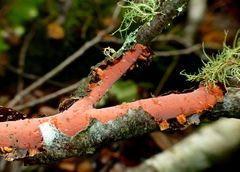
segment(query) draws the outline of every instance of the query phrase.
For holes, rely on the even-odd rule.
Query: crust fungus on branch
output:
[[[180,94],[174,94],[141,100],[130,103],[126,103],[116,106],[99,109],[95,109],[94,106],[118,78],[122,75],[139,59],[148,59],[150,54],[147,48],[140,44],[136,44],[133,49],[128,51],[121,57],[117,58],[114,62],[98,65],[92,70],[96,73],[91,72],[89,83],[86,90],[86,96],[76,102],[68,109],[53,116],[41,118],[37,118],[14,121],[9,121],[0,123],[0,137],[1,135],[0,145],[2,148],[2,152],[8,160],[12,160],[22,158],[35,158],[40,162],[46,162],[48,158],[53,159],[57,159],[77,155],[77,153],[85,154],[93,151],[97,144],[103,143],[107,140],[115,140],[128,137],[123,133],[119,135],[116,129],[126,131],[131,131],[137,135],[156,129],[156,124],[159,124],[161,129],[167,129],[161,125],[169,119],[176,118],[183,126],[185,122],[184,118],[189,115],[202,112],[211,108],[218,102],[222,101],[223,95],[222,91],[217,87],[201,87],[193,92]],[[103,127],[103,131],[107,130],[111,132],[108,139],[101,131],[97,133],[100,140],[90,143],[93,138],[89,138],[89,132],[97,131],[93,125],[98,125],[98,131]],[[127,124],[123,126],[123,122],[134,116],[137,123],[131,127]],[[56,148],[61,151],[53,153]],[[137,115],[144,115],[138,119]],[[115,130],[111,130],[114,126]],[[67,149],[67,152],[62,150]]]
[[[112,85],[117,80],[138,60],[148,60],[150,56],[148,48],[140,44],[135,44],[133,48],[123,53],[123,55],[111,61],[104,61],[95,66],[89,76],[88,84],[83,91],[84,93],[81,99],[77,100],[61,108],[61,112],[53,116],[41,118],[27,119],[15,121],[0,122],[0,150],[7,160],[23,159],[31,162],[46,163],[55,160],[72,156],[91,153],[95,150],[97,146],[108,141],[113,141],[138,135],[157,129],[158,125],[163,130],[171,126],[170,119],[176,118],[180,125],[184,125],[187,122],[185,117],[197,113],[201,113],[213,107],[217,102],[221,102],[223,98],[223,93],[221,89],[217,87],[201,87],[192,92],[180,94],[174,94],[146,99],[111,107],[99,109],[93,108],[96,104]],[[144,27],[139,31],[135,41],[145,43],[162,30],[165,24],[168,23],[172,16],[170,17],[155,17],[149,26],[163,22],[160,26],[154,29],[154,35],[144,34],[145,36],[140,38],[139,33],[150,33],[148,28]],[[188,0],[176,0],[175,5],[186,4]],[[163,4],[170,8],[172,3],[168,4],[167,1]],[[164,16],[168,16],[168,12],[172,12],[171,10],[167,10]],[[175,6],[171,9],[176,11]]]

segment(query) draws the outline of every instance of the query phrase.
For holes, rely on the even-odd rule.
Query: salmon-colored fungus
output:
[[[223,97],[223,93],[221,89],[215,86],[209,87],[208,88],[201,86],[193,92],[178,94],[171,94],[164,96],[140,100],[111,107],[99,109],[93,108],[96,104],[113,84],[117,80],[140,58],[146,60],[150,55],[148,49],[144,46],[140,44],[136,44],[133,49],[126,52],[117,62],[112,65],[110,65],[103,69],[97,69],[97,74],[100,75],[100,81],[94,84],[92,83],[89,84],[89,94],[76,102],[68,109],[53,116],[13,121],[0,122],[0,147],[10,148],[35,149],[43,147],[43,137],[39,126],[44,123],[48,122],[61,132],[68,136],[73,136],[77,133],[84,130],[89,126],[92,119],[94,118],[105,124],[110,120],[114,120],[118,117],[125,115],[129,109],[136,109],[141,108],[155,119],[160,125],[161,129],[169,128],[168,119],[177,118],[180,123],[184,124],[187,116],[198,113],[213,107],[218,102],[222,101]]]

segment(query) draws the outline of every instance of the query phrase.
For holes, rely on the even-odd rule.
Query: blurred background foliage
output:
[[[47,1],[45,0],[13,0],[9,1],[1,1],[0,4],[0,74],[0,81],[6,84],[0,86],[2,88],[10,86],[7,84],[16,84],[18,65],[23,47],[26,42],[30,42],[25,55],[24,68],[24,73],[33,74],[37,76],[41,76],[46,73],[60,63],[79,48],[88,40],[92,38],[101,30],[107,27],[111,21],[111,16],[116,3],[115,1],[108,0],[104,1],[98,0],[89,1],[85,0],[78,1],[52,0]],[[64,73],[61,73],[53,79],[65,83],[60,85],[64,86],[76,78],[80,79],[88,74],[90,67],[103,59],[102,52],[102,46],[92,48],[96,51],[90,50],[86,58],[79,60],[74,64],[67,67]],[[28,84],[33,81],[25,78],[26,83]],[[6,78],[5,76],[12,76]]]
[[[18,93],[17,89],[20,66],[20,60],[24,61],[22,75],[25,87],[51,70],[76,51],[87,41],[93,38],[102,30],[108,27],[112,21],[112,14],[118,0],[4,0],[0,0],[0,105],[5,105]],[[198,83],[187,82],[185,77],[178,74],[183,70],[189,73],[196,73],[202,65],[202,60],[205,60],[201,48],[201,42],[205,43],[206,52],[210,55],[218,53],[225,36],[224,32],[228,30],[228,44],[232,42],[236,32],[240,27],[240,17],[239,13],[240,7],[239,0],[199,0],[205,4],[206,8],[198,24],[189,22],[189,14],[194,6],[189,6],[186,12],[171,22],[164,32],[149,45],[155,54],[151,63],[145,64],[141,63],[115,84],[98,106],[109,106],[162,94],[171,91],[182,91],[189,88],[197,87]],[[156,153],[176,143],[189,133],[189,129],[174,135],[165,135],[163,140],[155,141],[160,139],[150,135],[118,142],[105,147],[97,152],[93,157],[72,158],[46,167],[38,165],[24,168],[20,163],[13,163],[8,166],[2,166],[2,159],[0,165],[4,170],[11,171],[14,167],[18,171],[55,171],[72,171],[91,172],[106,168],[114,170],[114,165],[120,165],[133,166]],[[57,75],[22,99],[21,103],[30,102],[70,85],[87,76],[92,66],[104,59],[103,49],[109,46],[117,50],[123,42],[119,33],[113,35],[109,33],[100,42],[85,52],[83,56],[76,60]],[[30,108],[21,110],[31,116],[37,114],[55,114],[59,103],[72,93],[70,93]],[[122,13],[116,23],[116,31],[123,17]],[[195,24],[197,25],[192,35],[188,30]],[[134,23],[130,31],[138,24]],[[218,171],[223,167],[216,169],[210,171]],[[183,53],[178,50],[188,50]],[[163,143],[158,146],[158,142]]]
[[[113,11],[117,4],[118,0],[94,0],[90,1],[86,0],[77,1],[67,0],[2,0],[0,3],[0,82],[5,84],[0,84],[0,94],[5,96],[0,97],[0,104],[4,105],[19,91],[19,77],[22,77],[24,85],[21,89],[27,86],[51,70],[75,52],[86,42],[93,38],[102,30],[108,27],[112,22],[112,17]],[[225,36],[225,31],[228,31],[228,43],[231,43],[234,36],[239,26],[239,20],[238,9],[239,1],[235,0],[219,1],[211,0],[202,2],[206,5],[205,10],[201,13],[202,17],[195,23],[191,21],[191,12],[196,10],[189,6],[188,10],[176,19],[171,22],[160,36],[153,40],[149,46],[155,54],[151,63],[145,64],[138,63],[134,70],[130,71],[118,82],[113,87],[108,94],[98,105],[106,106],[148,97],[154,96],[171,91],[180,91],[198,86],[198,83],[193,83],[187,82],[185,76],[178,75],[183,69],[188,73],[196,73],[201,66],[204,59],[200,44],[204,41],[206,50],[210,56],[222,48],[222,43]],[[106,35],[100,42],[86,51],[83,56],[76,60],[39,88],[34,91],[23,99],[22,103],[36,99],[70,85],[75,82],[88,75],[91,67],[104,59],[103,49],[110,46],[116,50],[121,47],[123,40],[119,32],[112,34],[119,27],[124,16],[124,8],[122,12],[115,23],[116,27],[111,33]],[[60,96],[57,100],[49,101],[33,108],[26,109],[27,113],[38,113],[43,104],[47,106],[57,107],[62,98],[69,95]],[[134,18],[134,21],[130,27],[128,33],[135,29],[142,19]],[[192,51],[181,54],[181,51],[188,48]],[[192,49],[197,44],[198,48]],[[172,56],[171,51],[176,51]],[[194,31],[190,30],[194,27]]]

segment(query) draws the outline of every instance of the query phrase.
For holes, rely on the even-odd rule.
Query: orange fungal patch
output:
[[[186,122],[186,118],[184,114],[181,114],[176,117],[176,118],[178,122],[182,125],[184,125]]]
[[[5,147],[0,147],[0,152],[3,153],[10,153],[14,150],[13,149],[12,147],[8,147],[4,146]]]
[[[88,88],[91,90],[96,87],[97,84],[95,83],[89,83]]]
[[[170,128],[170,124],[166,121],[168,120],[162,120],[164,121],[160,122],[159,126],[161,131],[165,130]]]
[[[221,102],[223,99],[223,93],[221,89],[217,87],[211,87],[207,88],[202,86],[192,92],[179,94],[173,94],[140,100],[133,102],[101,109],[95,109],[94,106],[102,97],[113,84],[121,76],[140,58],[144,57],[149,58],[150,54],[147,48],[140,44],[136,44],[133,49],[128,51],[112,65],[107,66],[104,70],[97,68],[94,73],[100,76],[100,80],[91,82],[88,86],[90,91],[88,95],[77,101],[68,109],[53,116],[41,118],[25,119],[23,120],[0,122],[0,145],[2,151],[7,152],[11,152],[11,146],[15,149],[20,148],[26,148],[30,150],[36,150],[42,147],[43,135],[41,132],[40,127],[44,123],[48,122],[49,123],[58,130],[68,136],[73,136],[77,133],[82,131],[88,127],[92,119],[94,118],[104,123],[114,120],[118,117],[126,115],[129,110],[136,110],[141,109],[148,115],[152,116],[155,120],[157,122],[161,121],[159,125],[161,130],[167,130],[171,125],[166,121],[169,119],[176,118],[180,124],[186,124],[186,117],[197,112],[203,112],[203,111],[213,107],[217,102]],[[29,154],[33,154],[37,153],[34,151]]]
[[[95,70],[97,75],[101,78],[103,77],[104,73],[104,71],[100,68],[96,68]]]

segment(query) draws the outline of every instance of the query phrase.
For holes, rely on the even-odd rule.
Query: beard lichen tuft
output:
[[[188,74],[183,71],[183,72],[180,73],[185,76],[186,76],[188,81],[194,81],[199,82],[205,86],[214,85],[221,83],[226,87],[228,86],[232,86],[233,81],[239,83],[240,83],[240,39],[239,34],[240,36],[240,30],[238,30],[232,47],[226,45],[226,38],[223,44],[223,51],[216,55],[216,57],[211,58],[204,52],[205,56],[207,57],[208,61],[207,63],[203,62],[204,66],[200,69],[198,74]]]
[[[119,32],[122,37],[125,37],[127,34],[127,32],[132,25],[138,21],[142,22],[140,23],[146,22],[150,22],[156,14],[162,13],[159,11],[160,7],[160,1],[158,0],[124,0],[125,4],[123,5],[119,4],[119,7],[120,5],[122,9],[124,9],[123,19],[120,26],[113,34]]]

